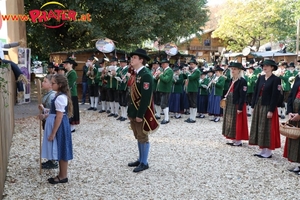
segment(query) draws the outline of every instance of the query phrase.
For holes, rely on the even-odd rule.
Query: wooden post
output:
[[[41,156],[42,152],[42,123],[40,119],[39,121],[39,132],[40,138],[39,136],[40,142],[40,154],[39,163],[40,175],[42,172],[42,165],[41,167],[42,160]],[[38,101],[39,106],[42,102],[41,91],[41,83],[40,79],[37,79],[36,84],[37,84],[38,100]],[[42,113],[40,110],[40,114]]]

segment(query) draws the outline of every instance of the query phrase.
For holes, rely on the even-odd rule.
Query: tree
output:
[[[258,49],[264,43],[272,41],[274,42],[279,41],[285,42],[291,40],[296,30],[295,23],[295,17],[292,12],[295,11],[295,5],[296,1],[292,0],[267,0],[263,1],[259,0],[251,0],[245,1],[229,0],[222,11],[222,16],[218,24],[218,28],[213,33],[213,37],[217,37],[223,40],[227,43],[227,50],[240,51],[247,46],[254,46]]]
[[[68,8],[76,11],[80,14],[90,13],[92,20],[91,22],[66,22],[62,27],[54,29],[49,29],[40,24],[27,23],[28,45],[36,55],[41,55],[47,59],[49,52],[80,48],[94,47],[95,43],[94,39],[107,37],[115,41],[118,48],[130,51],[141,45],[143,41],[150,39],[154,40],[161,37],[161,42],[176,42],[179,36],[185,37],[193,33],[198,32],[208,19],[208,11],[205,6],[207,0],[167,0],[163,1],[157,0],[132,0],[128,1],[118,0],[60,0],[60,2]],[[33,1],[29,0],[25,0],[25,11],[27,14],[30,10],[39,8],[48,1],[44,0],[39,0]]]

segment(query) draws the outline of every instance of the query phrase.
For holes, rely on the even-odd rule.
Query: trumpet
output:
[[[209,83],[207,87],[208,88],[209,88],[213,85],[211,84],[215,84],[217,81],[219,77],[218,76],[214,76]]]
[[[96,74],[94,72],[94,66],[97,61],[99,61],[99,59],[98,58],[94,56],[94,59],[90,65],[89,64],[88,71],[88,77],[92,80],[92,84],[94,84],[95,83],[94,78],[95,80]]]
[[[230,69],[225,69],[227,70],[222,71],[222,74],[221,77],[222,75],[225,79],[226,81],[227,77],[226,75],[225,75],[227,71],[228,70]]]
[[[291,76],[291,78],[290,76],[288,80],[291,85],[293,85],[296,77],[295,76]]]

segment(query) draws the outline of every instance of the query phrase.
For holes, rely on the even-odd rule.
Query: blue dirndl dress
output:
[[[51,107],[49,115],[46,121],[44,135],[42,149],[42,158],[46,158],[50,160],[72,160],[73,158],[73,154],[72,139],[69,121],[69,119],[67,115],[67,112],[64,112],[62,120],[55,137],[53,141],[48,141],[48,137],[49,137],[51,133],[53,128],[56,115],[56,110],[55,103],[54,103],[57,97],[63,94],[58,94],[51,102]],[[67,105],[65,109],[66,111],[67,109]]]
[[[213,115],[219,115],[221,114],[221,110],[220,106],[221,96],[218,96],[214,95],[214,93],[215,87],[212,87],[212,89],[209,95],[208,100],[208,106],[207,110],[208,114]]]
[[[180,101],[181,93],[172,93],[170,94],[169,103],[169,111],[172,112],[176,113],[180,113]]]

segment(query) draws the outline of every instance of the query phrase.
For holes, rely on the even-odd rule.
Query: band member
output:
[[[55,69],[54,63],[53,62],[49,62],[48,65],[47,69],[48,71],[47,75],[48,74],[56,74]]]
[[[128,164],[129,167],[135,167],[133,172],[139,172],[145,170],[149,168],[148,161],[148,157],[150,146],[148,135],[144,131],[145,126],[148,116],[146,114],[147,111],[152,102],[153,86],[153,78],[151,73],[145,68],[146,61],[149,61],[150,59],[145,50],[141,49],[138,49],[134,52],[130,53],[131,59],[131,64],[136,72],[136,78],[135,82],[131,87],[131,98],[130,103],[128,109],[128,116],[130,120],[131,129],[133,130],[134,135],[138,142],[139,157],[137,161],[129,163]],[[153,120],[156,121],[156,119]]]
[[[121,114],[119,118],[117,118],[117,120],[124,121],[127,119],[127,103],[128,105],[127,98],[127,86],[128,76],[125,75],[128,73],[127,59],[126,61],[125,57],[123,57],[119,60],[120,64],[120,69],[117,75],[119,77],[118,81],[119,102],[121,110]]]
[[[184,122],[190,123],[194,123],[196,122],[197,108],[197,99],[198,89],[199,83],[200,71],[197,66],[198,64],[196,60],[192,58],[188,64],[190,65],[189,69],[191,70],[183,72],[187,75],[187,94],[189,102],[190,110],[190,117]]]
[[[82,101],[81,105],[84,105],[86,100],[86,95],[88,91],[88,87],[87,78],[88,80],[86,73],[84,72],[88,70],[87,63],[84,65],[83,66],[82,72],[83,70],[82,77]]]
[[[251,106],[251,104],[253,96],[254,88],[258,77],[254,73],[254,67],[252,66],[248,66],[250,67],[246,68],[247,72],[246,73],[245,78],[247,82],[247,94],[246,98],[247,108],[247,116],[251,116],[252,111]]]
[[[108,100],[107,95],[106,80],[104,79],[105,73],[105,61],[102,57],[102,59],[99,59],[98,63],[99,63],[98,71],[99,81],[99,86],[100,92],[101,108],[99,112],[99,113],[103,113],[107,111],[109,111],[107,100]]]
[[[163,110],[164,116],[164,120],[161,121],[161,124],[165,124],[169,123],[169,100],[170,94],[172,87],[173,75],[173,71],[169,66],[169,60],[165,58],[161,60],[161,65],[163,69],[163,72],[159,71],[157,72],[158,80],[159,78],[157,85],[157,91],[160,92],[161,98],[161,109]]]
[[[152,63],[152,67],[151,69],[154,81],[153,90],[153,97],[155,109],[155,113],[156,119],[160,119],[161,117],[161,105],[160,107],[161,100],[161,96],[159,91],[157,91],[157,85],[159,78],[158,73],[164,70],[160,67],[160,63],[157,59],[153,59],[155,60]]]
[[[207,71],[203,71],[201,75],[200,74],[199,86],[197,102],[197,113],[198,111],[199,115],[195,117],[197,118],[205,118],[205,114],[207,113],[208,99],[208,89],[209,79],[205,76],[207,75]]]
[[[243,77],[243,67],[241,63],[233,63],[233,62],[229,64],[232,77],[230,81],[231,81],[229,91],[224,95],[226,99],[226,108],[224,112],[224,118],[222,130],[222,134],[228,139],[232,140],[232,142],[226,144],[233,146],[242,146],[242,140],[248,140],[249,138],[247,117],[246,106],[247,82]]]
[[[213,117],[209,119],[212,121],[217,122],[221,121],[220,120],[221,113],[220,102],[223,95],[223,91],[225,82],[225,78],[222,75],[223,68],[217,67],[213,70],[215,71],[215,76],[211,81],[208,86],[209,90],[210,90],[209,95],[208,110],[209,116],[211,116]]]
[[[173,70],[174,72],[173,77],[173,81],[172,90],[170,96],[169,102],[170,112],[176,113],[174,117],[177,119],[181,118],[180,111],[180,100],[181,94],[183,90],[183,87],[182,87],[184,79],[183,75],[180,70],[178,66],[176,66]]]
[[[299,75],[297,75],[294,80],[294,84],[288,98],[287,111],[289,115],[289,123],[299,128],[300,112],[300,79]],[[286,138],[286,139],[283,156],[292,162],[300,163],[300,150],[299,152],[300,144],[300,138],[298,139],[294,139]],[[293,169],[288,170],[295,173],[299,174],[300,176],[300,167],[298,166]]]
[[[68,82],[72,102],[73,106],[73,115],[69,120],[69,121],[71,125],[71,132],[75,132],[75,125],[78,125],[80,122],[80,118],[78,101],[77,86],[76,79],[77,81],[77,74],[75,70],[74,69],[77,65],[77,64],[73,58],[69,57],[63,62],[64,66],[65,69],[67,70],[66,75]]]
[[[249,145],[258,145],[262,149],[260,153],[253,155],[263,158],[272,158],[272,151],[276,148],[280,148],[279,122],[277,109],[278,99],[281,89],[281,82],[279,77],[275,76],[272,72],[277,70],[277,66],[275,61],[267,59],[263,63],[263,70],[265,74],[260,76],[257,81],[253,96],[252,103],[253,113],[250,134]]]
[[[254,62],[253,58],[252,60],[250,60],[249,64],[250,62],[249,66],[251,67],[252,65],[254,68],[254,74],[258,76],[258,75],[262,73],[262,69],[260,64],[262,63],[257,64],[259,63]]]
[[[110,61],[110,67],[109,65],[106,73],[105,78],[107,82],[107,90],[111,112],[108,116],[109,117],[113,116],[116,118],[118,117],[119,105],[119,100],[117,88],[118,86],[116,77],[117,73],[117,58],[112,58]]]
[[[184,76],[183,91],[181,97],[181,109],[184,113],[186,115],[190,115],[189,108],[190,108],[188,98],[187,91],[187,87],[188,81],[186,73],[184,73],[183,72]],[[184,72],[188,72],[189,70],[188,64],[184,64],[182,69],[183,71]]]
[[[86,66],[87,64],[87,68],[84,69],[87,70],[83,72],[87,75],[87,81],[89,90],[90,102],[90,107],[87,109],[96,111],[99,100],[99,84],[100,78],[98,73],[98,69],[99,67],[97,63],[96,65],[95,59],[98,59],[93,56],[91,56],[87,61]]]

